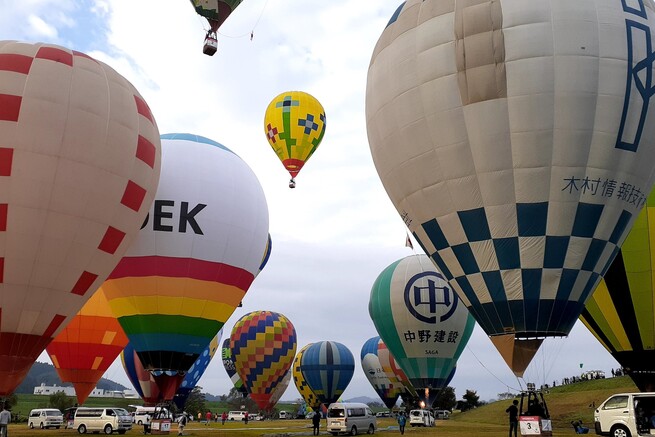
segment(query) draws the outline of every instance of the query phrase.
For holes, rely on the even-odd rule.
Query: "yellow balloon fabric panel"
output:
[[[273,99],[266,110],[264,122],[265,132],[270,145],[291,176],[295,177],[322,141],[326,126],[326,118],[325,111],[320,103],[312,95],[298,91],[291,91],[280,94]]]

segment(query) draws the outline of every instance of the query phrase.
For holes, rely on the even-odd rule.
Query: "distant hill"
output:
[[[56,370],[53,365],[48,363],[36,362],[32,367],[23,382],[17,388],[16,393],[31,394],[34,392],[34,387],[41,385],[43,383],[50,386],[54,385],[63,386],[73,386],[69,383],[63,383],[57,374]],[[127,389],[127,387],[113,381],[103,378],[102,377],[97,386],[97,388],[107,390],[116,390],[121,391]]]
[[[358,397],[357,397],[346,400],[346,402],[362,403],[366,404],[375,403],[381,403],[380,399],[376,399],[365,396],[360,396]]]

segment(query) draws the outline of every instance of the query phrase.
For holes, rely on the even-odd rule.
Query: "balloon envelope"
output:
[[[207,347],[187,372],[178,389],[173,400],[177,407],[182,411],[189,396],[194,389],[210,363],[219,347],[219,344],[223,333],[223,329],[221,329],[212,340]]]
[[[152,374],[143,368],[143,366],[136,352],[129,342],[121,353],[121,358],[122,364],[128,378],[139,395],[143,399],[145,406],[156,406],[161,400],[160,392],[156,382]]]
[[[362,368],[369,382],[383,402],[390,409],[395,405],[402,391],[404,391],[404,387],[393,373],[388,374],[383,367],[380,359],[378,355],[378,345],[381,340],[378,335],[366,341],[362,347],[360,355]]]
[[[325,111],[320,103],[314,97],[307,93],[299,91],[290,91],[279,94],[272,100],[266,110],[264,121],[264,129],[268,142],[290,175],[295,178],[306,162],[310,158],[322,141],[325,132],[326,122]]]
[[[269,311],[255,311],[245,315],[235,323],[230,338],[230,347],[237,372],[247,389],[250,396],[261,409],[265,409],[270,402],[275,389],[281,382],[290,368],[296,352],[297,340],[294,326],[284,315]]]
[[[588,301],[580,317],[582,321],[632,378],[639,389],[643,391],[655,391],[655,315],[653,311],[655,304],[655,251],[655,191],[648,196],[647,207],[642,210],[619,252],[602,280]]]
[[[343,344],[332,341],[322,341],[310,345],[303,353],[300,365],[303,376],[311,390],[322,404],[328,405],[337,401],[350,382],[354,372],[354,357],[348,348]]]
[[[321,405],[321,403],[308,384],[302,372],[301,365],[302,357],[307,348],[311,346],[311,343],[306,345],[297,353],[292,365],[292,373],[295,386],[308,407],[317,412]]]
[[[230,347],[230,339],[226,338],[223,343],[222,348],[222,360],[224,368],[234,387],[245,397],[248,395],[248,391],[243,382],[237,373],[235,365]]]
[[[420,395],[422,390],[430,389],[430,404],[440,389],[446,386],[453,373],[458,359],[472,334],[475,322],[464,305],[450,287],[441,273],[437,271],[426,255],[412,255],[394,262],[380,273],[372,288],[369,304],[369,313],[381,338]]]
[[[95,387],[97,383],[127,344],[128,340],[119,323],[112,313],[101,287],[92,296],[61,333],[56,336],[46,349],[49,356],[61,380],[73,383],[79,404],[83,404]]]
[[[171,400],[185,374],[230,316],[246,293],[259,269],[268,237],[268,210],[262,188],[256,176],[244,161],[224,146],[210,139],[190,134],[168,134],[162,136],[162,176],[153,207],[137,238],[104,285],[111,306],[146,370],[161,372],[156,376],[163,399]]]
[[[152,201],[159,177],[160,161],[160,142],[157,126],[148,106],[136,89],[112,68],[82,53],[51,44],[30,44],[13,41],[0,41],[0,180],[2,196],[0,203],[0,369],[0,397],[9,396],[23,379],[38,356],[76,314],[114,268],[137,232]]]
[[[194,7],[198,15],[205,17],[208,21],[213,32],[216,32],[218,29],[232,12],[240,5],[243,0],[190,0]]]
[[[577,2],[446,2],[438,8],[433,1],[407,0],[395,12],[374,49],[368,74],[366,108],[368,138],[376,169],[399,214],[517,375],[521,376],[545,336],[566,336],[622,243],[653,184],[655,152],[655,111],[650,110],[650,78],[650,67],[642,68],[644,53],[651,53],[651,29],[655,23],[652,2],[636,2],[637,7],[612,0]]]

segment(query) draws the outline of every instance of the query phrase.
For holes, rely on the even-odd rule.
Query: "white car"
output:
[[[650,435],[655,433],[655,428],[651,428],[650,420],[647,418],[655,408],[655,392],[645,392],[641,393],[624,393],[612,395],[597,408],[594,413],[595,428],[596,434],[615,437],[636,437],[640,435]]]
[[[435,425],[435,419],[433,414],[431,411],[422,409],[418,409],[414,410],[411,410],[409,414],[409,424],[413,427],[418,426],[431,427]]]

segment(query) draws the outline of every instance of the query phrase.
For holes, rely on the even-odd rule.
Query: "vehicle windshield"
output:
[[[411,415],[416,416],[421,416],[421,411],[419,410],[414,410],[410,412]]]
[[[117,408],[113,410],[115,411],[117,415],[122,416],[130,416],[130,413],[126,410],[121,408]]]
[[[340,408],[335,408],[328,410],[328,417],[333,418],[345,417],[345,413],[344,409]]]

